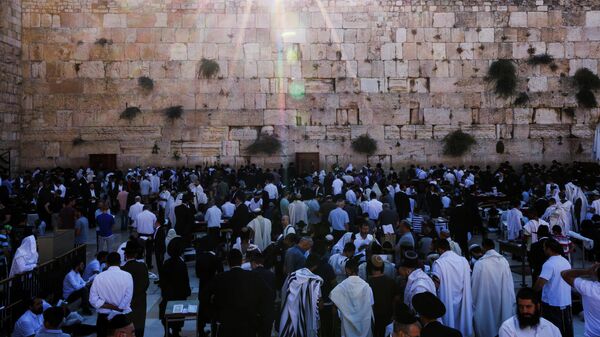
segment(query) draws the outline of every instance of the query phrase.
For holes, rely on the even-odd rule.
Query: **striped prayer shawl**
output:
[[[279,337],[317,337],[319,323],[318,312],[318,301],[321,295],[320,288],[323,280],[306,268],[302,268],[290,274],[286,280],[282,289],[283,299],[281,317],[279,328]]]

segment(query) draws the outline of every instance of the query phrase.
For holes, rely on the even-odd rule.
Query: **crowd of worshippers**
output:
[[[597,244],[586,254],[591,260],[599,257],[600,200],[596,196],[599,171],[598,165],[553,163],[549,166],[524,164],[518,172],[507,162],[495,169],[478,167],[412,166],[396,171],[378,166],[335,168],[329,172],[297,172],[293,166],[271,170],[249,165],[236,170],[227,165],[178,169],[154,168],[109,172],[87,169],[34,170],[12,180],[4,176],[0,185],[0,209],[2,257],[12,276],[32,270],[37,264],[35,237],[56,228],[75,230],[75,246],[90,242],[90,228],[96,228],[98,257],[86,265],[77,260],[65,277],[62,292],[53,295],[56,308],[79,301],[82,315],[97,311],[96,333],[101,337],[124,329],[143,337],[146,317],[146,291],[149,286],[148,272],[156,266],[162,296],[159,317],[163,319],[168,301],[189,299],[191,293],[188,270],[183,257],[186,248],[195,247],[196,273],[199,280],[200,326],[208,325],[215,336],[270,336],[273,329],[281,336],[573,336],[571,287],[582,296],[586,336],[600,336],[600,289],[596,265],[587,270],[572,270],[567,254],[574,248],[567,238],[572,232]],[[492,204],[487,213],[504,220],[494,224],[508,240],[531,244],[528,261],[534,274],[532,287],[515,291],[508,260],[496,251],[496,243],[486,236],[491,223],[482,219],[478,199],[481,195],[510,199],[511,208],[503,211]],[[30,308],[15,325],[14,337],[27,336],[56,330],[32,299]],[[125,243],[114,242],[117,227],[132,234]],[[169,324],[168,336],[178,336],[183,324]],[[435,226],[440,217],[448,218],[448,227]],[[78,321],[71,333],[89,329]],[[196,231],[206,225],[206,235],[196,239]],[[482,234],[484,239],[474,244],[471,234]]]

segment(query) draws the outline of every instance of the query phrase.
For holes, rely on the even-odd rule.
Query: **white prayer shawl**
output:
[[[600,159],[600,124],[598,124],[595,131],[594,141],[592,155],[593,153],[592,157],[594,160],[599,161]]]
[[[183,193],[179,193],[177,196],[175,201],[168,208],[168,216],[167,216],[171,224],[171,226],[173,229],[176,223],[175,208],[180,205],[182,204]]]
[[[254,238],[253,242],[262,252],[271,242],[271,227],[272,225],[270,220],[263,217],[259,215],[259,216],[252,220],[247,226],[253,230],[254,234]]]
[[[502,323],[514,315],[515,311],[515,296],[513,278],[508,261],[501,255],[494,250],[489,250],[475,263],[472,278],[472,284],[473,306],[475,335],[484,337],[488,336],[492,337],[496,335]]]
[[[551,230],[553,226],[558,225],[562,228],[562,234],[570,232],[570,223],[571,223],[569,214],[562,207],[558,206],[551,206],[546,210],[547,217],[543,220],[546,220],[549,224],[549,229]]]
[[[37,265],[39,255],[37,249],[35,238],[33,235],[31,235],[24,238],[21,244],[16,251],[13,259],[12,264],[9,275],[9,277],[27,272],[33,270]]]
[[[567,228],[572,228],[573,222],[574,222],[573,217],[573,204],[571,201],[567,200],[563,203],[556,203],[564,210],[565,214],[565,218],[564,218],[566,225]],[[563,232],[563,234],[565,233],[567,232]]]
[[[342,254],[345,244],[352,241],[353,232],[346,232],[338,241],[334,246],[332,250],[331,254]]]
[[[339,283],[343,281],[346,277],[345,270],[345,266],[348,259],[348,258],[340,253],[336,253],[330,257],[328,262],[332,267],[336,276],[337,283]]]
[[[413,309],[412,303],[412,299],[414,295],[425,292],[429,292],[435,295],[437,294],[434,282],[422,269],[415,269],[408,277],[407,282],[404,293],[404,302],[409,308]]]
[[[438,277],[440,281],[440,285],[438,289],[438,296],[445,305],[446,312],[442,319],[443,324],[456,329],[460,330],[464,337],[469,337],[473,335],[473,324],[472,320],[473,316],[473,308],[471,292],[471,270],[468,261],[463,257],[458,255],[451,251],[446,251],[433,263],[432,270],[433,274]]]
[[[522,229],[522,225],[521,220],[524,217],[521,211],[515,208],[513,208],[507,212],[507,216],[508,240],[514,240],[518,238],[519,234]]]
[[[341,323],[341,337],[372,337],[372,329],[373,313],[372,309],[373,301],[373,294],[369,284],[357,276],[349,276],[332,290],[330,294],[330,298],[337,308],[340,315]]]
[[[378,199],[378,201],[382,194],[382,192],[377,183],[374,183],[373,187],[372,187],[371,191],[376,193],[377,199]],[[370,195],[369,196],[370,198]]]
[[[319,321],[318,312],[318,301],[321,296],[320,288],[323,281],[320,277],[314,274],[308,268],[302,268],[290,274],[286,280],[282,289],[283,300],[281,318],[279,328],[279,337],[316,337],[318,334]]]
[[[374,239],[373,235],[369,234],[367,234],[366,238],[363,239],[360,234],[361,233],[356,233],[355,236],[354,244],[356,248],[356,252],[358,252],[362,246],[368,246]]]
[[[600,215],[600,199],[597,199],[592,202],[591,207],[594,208],[594,214]]]
[[[299,200],[295,200],[295,201],[291,203],[288,207],[290,222],[291,225],[297,225],[301,221],[308,225],[308,206],[303,202]]]

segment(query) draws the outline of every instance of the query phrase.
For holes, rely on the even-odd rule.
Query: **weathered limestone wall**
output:
[[[599,109],[578,109],[570,77],[579,67],[586,67],[597,73],[600,54],[600,2],[593,0],[500,1],[400,0],[213,0],[209,1],[189,0],[23,0],[23,58],[24,90],[22,146],[22,167],[87,164],[88,153],[117,153],[119,166],[146,164],[191,164],[217,161],[239,164],[249,159],[245,149],[261,132],[274,133],[285,141],[282,156],[251,158],[255,162],[273,165],[293,159],[296,152],[320,152],[322,165],[364,161],[366,157],[352,153],[350,140],[366,132],[379,141],[378,153],[371,161],[432,163],[457,161],[487,163],[509,160],[513,161],[588,160]],[[527,91],[531,100],[523,107],[514,107],[511,100],[498,99],[483,79],[491,62],[500,58],[514,59],[519,65],[519,92]],[[442,137],[459,128],[477,137],[478,143],[471,153],[457,160],[442,156]],[[214,79],[197,79],[202,58],[217,60],[221,69]],[[527,59],[531,53],[550,53],[555,59],[556,67],[527,65]],[[161,110],[179,104],[186,110],[181,120],[167,121]],[[126,106],[139,106],[144,112],[131,122],[118,118]],[[154,89],[149,93],[137,85],[140,75],[154,79]],[[496,142],[502,138],[507,151],[501,155],[495,153]],[[75,147],[73,139],[80,137],[86,142]],[[173,158],[174,152],[182,156],[179,162]],[[152,154],[155,143],[160,150]]]
[[[22,90],[22,72],[20,63],[21,53],[21,0],[4,0],[0,2],[0,154],[10,150],[11,154],[11,164],[14,168],[18,167],[19,144],[20,130],[20,117]]]

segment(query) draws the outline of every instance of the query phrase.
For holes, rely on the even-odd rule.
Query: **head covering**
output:
[[[418,257],[417,253],[411,250],[409,250],[404,252],[402,260],[399,266],[400,267],[413,268],[417,268],[418,266]]]
[[[376,268],[380,268],[383,266],[384,262],[380,255],[374,255],[371,257],[371,261],[372,265],[376,267]]]
[[[165,246],[169,247],[168,246],[171,240],[180,236],[176,233],[175,229],[171,228],[168,232],[165,239]]]
[[[412,304],[415,309],[419,315],[434,319],[441,317],[445,314],[446,310],[445,306],[439,298],[433,294],[429,292],[425,292],[414,295],[412,299]]]
[[[260,208],[255,208],[253,211],[253,213],[260,213],[261,212],[261,208],[259,207]]]
[[[124,248],[125,253],[137,253],[141,247],[140,246],[139,242],[136,241],[138,240],[128,240]]]
[[[333,235],[329,234],[328,233],[325,237],[325,239],[329,242],[334,240],[334,239]]]
[[[37,250],[35,237],[31,235],[24,238],[21,244],[15,253],[13,259],[12,266],[10,272],[9,277],[26,272],[32,270],[37,264],[39,256]]]

